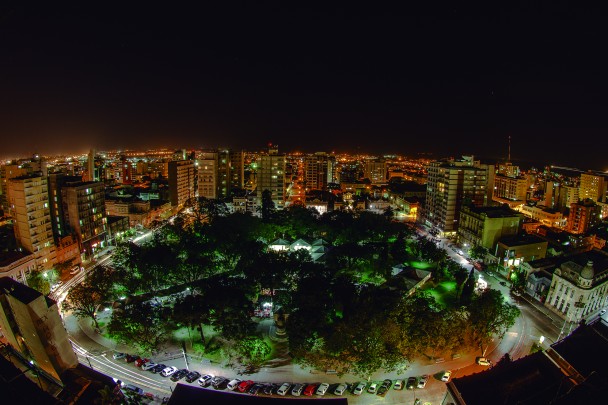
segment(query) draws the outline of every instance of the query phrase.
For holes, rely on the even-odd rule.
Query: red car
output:
[[[311,396],[312,395],[316,392],[317,386],[316,384],[311,384],[307,385],[303,393],[303,395],[307,396]]]
[[[150,359],[144,358],[140,358],[135,361],[135,366],[139,368],[140,367],[144,364],[145,364],[150,361]]]
[[[254,383],[254,381],[250,380],[245,380],[247,381],[243,381],[240,383],[239,384],[237,388],[238,388],[239,392],[246,392]]]

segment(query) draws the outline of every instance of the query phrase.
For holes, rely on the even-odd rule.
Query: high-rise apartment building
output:
[[[196,163],[198,173],[197,178],[198,196],[210,199],[214,199],[218,198],[217,174],[218,152],[203,152],[200,153]]]
[[[105,187],[103,183],[99,182],[79,182],[67,182],[61,185],[61,199],[63,215],[63,226],[67,229],[66,234],[71,234],[76,235],[82,250],[86,251],[89,255],[94,253],[97,249],[102,248],[105,243],[105,239],[107,230],[107,222],[105,206]]]
[[[382,159],[369,159],[364,162],[364,167],[363,176],[368,179],[374,184],[381,184],[386,183],[387,169],[387,165],[386,160]]]
[[[286,160],[285,155],[278,153],[278,147],[274,146],[269,148],[268,154],[261,156],[258,166],[257,179],[257,197],[260,202],[264,190],[269,190],[272,194],[272,198],[276,207],[280,209],[284,207],[285,203],[285,168]]]
[[[61,173],[51,173],[48,178],[49,202],[50,203],[51,219],[56,246],[59,246],[59,240],[71,234],[71,231],[67,219],[67,214],[64,213],[64,207],[61,188],[68,183],[77,183],[81,181],[80,176],[74,176]]]
[[[335,173],[336,165],[334,156],[331,156],[324,152],[318,152],[312,155],[308,155],[304,157],[304,177],[305,187],[309,190],[322,190],[326,189],[328,184],[335,182]]]
[[[556,208],[563,211],[565,208],[569,208],[572,204],[579,201],[579,188],[577,187],[569,186],[565,185],[561,185],[559,192],[558,205],[557,203]]]
[[[50,215],[47,178],[40,175],[27,175],[10,179],[8,183],[11,215],[14,219],[14,229],[17,242],[20,248],[34,255],[38,269],[43,270],[50,269],[56,262],[56,252],[53,238],[52,225]]]
[[[581,200],[590,199],[596,201],[605,202],[608,182],[606,180],[604,176],[595,175],[591,173],[583,173],[581,175],[579,189],[579,197]]]
[[[169,196],[172,207],[183,207],[186,202],[191,198],[195,196],[194,184],[195,176],[194,161],[189,160],[170,161],[168,166]]]
[[[4,210],[7,215],[10,210],[8,193],[9,195],[8,185],[8,181],[13,178],[23,176],[27,174],[31,173],[28,167],[23,167],[17,164],[9,164],[5,165],[0,165],[0,209]]]
[[[600,223],[601,221],[601,207],[592,200],[591,199],[587,199],[571,204],[570,211],[567,222],[567,230],[572,233],[581,234],[585,233],[591,227]]]
[[[506,175],[496,174],[494,182],[494,190],[492,199],[498,202],[504,202],[504,200],[525,203],[527,197],[528,185],[527,179],[523,177],[511,177]]]
[[[428,169],[428,177],[424,217],[427,224],[442,234],[450,234],[457,231],[460,209],[463,204],[472,204],[477,206],[486,205],[492,196],[489,184],[493,184],[492,179],[495,168],[491,165],[482,165],[471,156],[464,156],[461,160],[448,159],[430,163]]]
[[[244,189],[245,178],[244,169],[245,166],[244,161],[245,153],[242,151],[229,151],[230,171],[230,186],[229,195],[233,195],[233,190],[237,189],[240,190]]]
[[[78,360],[73,350],[66,331],[61,320],[56,302],[35,290],[8,277],[1,277],[0,282],[0,330],[11,347],[27,359],[31,360],[37,369],[41,370],[48,376],[60,383],[63,372],[78,365]]]

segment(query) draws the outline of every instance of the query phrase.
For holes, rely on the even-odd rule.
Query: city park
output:
[[[133,353],[148,357],[173,348],[181,348],[244,373],[254,373],[262,367],[271,367],[282,359],[313,369],[366,377],[377,371],[403,371],[417,358],[433,359],[465,352],[477,352],[482,356],[493,338],[502,336],[518,317],[519,310],[504,300],[501,292],[491,289],[477,290],[473,273],[452,260],[432,241],[419,236],[406,224],[393,220],[390,209],[383,215],[362,211],[334,211],[321,215],[298,204],[276,211],[269,196],[264,193],[260,218],[247,213],[229,213],[221,201],[196,198],[171,222],[157,228],[151,240],[139,245],[125,240],[114,249],[112,265],[95,267],[82,283],[71,288],[62,309],[90,322],[96,332],[113,341],[131,347]],[[430,281],[414,291],[395,281],[391,269],[398,265],[431,271]],[[320,259],[314,259],[307,249],[276,251],[267,246],[276,239],[321,241],[324,253]],[[102,321],[98,320],[100,311],[111,313]]]

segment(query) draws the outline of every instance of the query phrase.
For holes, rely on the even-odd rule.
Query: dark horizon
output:
[[[438,6],[313,6],[263,2],[235,2],[186,8],[123,5],[119,8],[83,4],[71,7],[59,4],[3,6],[0,10],[0,40],[5,56],[0,64],[0,133],[5,141],[0,152],[2,159],[40,154],[81,153],[87,150],[201,147],[226,147],[260,151],[269,141],[278,144],[282,151],[327,151],[416,156],[426,152],[437,158],[470,154],[495,161],[507,159],[507,137],[512,136],[511,159],[606,171],[608,163],[602,153],[608,127],[605,117],[608,82],[606,56],[601,52],[605,31],[602,11],[566,3],[534,5]]]

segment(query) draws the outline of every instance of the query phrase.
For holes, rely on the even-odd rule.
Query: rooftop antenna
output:
[[[510,162],[511,146],[511,137],[509,134],[508,139],[508,158],[507,162]]]

